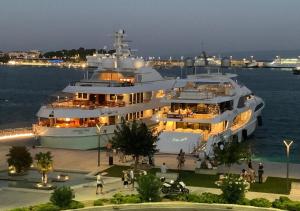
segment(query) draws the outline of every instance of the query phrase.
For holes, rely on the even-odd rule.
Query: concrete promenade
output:
[[[0,169],[7,169],[6,156],[10,147],[13,145],[28,145],[33,156],[40,151],[51,151],[54,157],[54,168],[58,169],[86,171],[98,171],[108,168],[108,159],[105,152],[101,152],[101,166],[97,168],[97,151],[93,150],[89,151],[72,150],[37,148],[29,147],[34,143],[30,140],[11,141],[1,141],[0,142]],[[0,210],[5,210],[17,207],[27,206],[47,202],[50,196],[49,192],[32,191],[17,189],[7,189],[3,188],[0,192]],[[104,195],[95,195],[95,182],[86,181],[90,183],[88,185],[75,187],[76,200],[85,201],[96,200],[94,199],[105,197],[109,198],[110,197],[117,192],[122,192],[125,194],[136,193],[130,189],[123,189],[121,178],[105,178]],[[264,163],[265,176],[286,177],[286,163],[277,163],[268,162]],[[161,166],[164,161],[170,169],[177,169],[177,164],[176,155],[155,155],[155,163],[157,167]],[[253,198],[262,197],[273,200],[281,195],[265,193],[248,192],[246,195],[249,199]],[[290,177],[300,179],[300,164],[290,164]],[[200,193],[205,192],[220,193],[220,189],[211,188],[193,187],[189,187],[193,192]],[[196,165],[195,158],[187,156],[184,170],[194,170]],[[291,199],[300,201],[300,196],[298,184],[294,184],[294,189],[289,196]],[[243,164],[239,165],[234,165],[231,169],[231,173],[240,173],[241,169],[246,168],[247,164]],[[121,163],[116,156],[114,159],[114,164],[123,165],[130,165],[132,162]],[[258,162],[253,162],[254,169],[257,170]]]

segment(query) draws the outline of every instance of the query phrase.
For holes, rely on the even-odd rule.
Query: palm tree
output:
[[[157,152],[155,143],[157,142],[158,136],[153,134],[153,132],[149,129],[145,123],[137,123],[135,120],[131,123],[127,123],[122,117],[122,122],[120,126],[117,126],[117,129],[114,131],[114,135],[112,139],[112,144],[113,148],[118,149],[126,155],[133,155],[135,160],[135,171],[137,168],[138,162],[140,156],[152,156],[156,152]]]
[[[45,187],[46,186],[48,181],[47,180],[47,173],[51,171],[52,171],[53,167],[53,157],[49,151],[45,153],[41,152],[35,155],[35,159],[37,160],[37,167],[41,173],[42,175],[42,183]]]

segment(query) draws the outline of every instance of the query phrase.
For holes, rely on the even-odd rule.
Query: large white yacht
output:
[[[282,58],[278,56],[276,56],[276,57],[272,62],[266,63],[265,62],[265,67],[278,68],[294,68],[300,65],[300,57],[294,58]]]
[[[92,55],[86,56],[87,62],[87,66],[91,68],[96,68],[100,66],[102,62],[103,58],[111,56],[106,54],[95,52],[97,53],[95,53]]]
[[[241,141],[254,132],[258,124],[261,124],[261,112],[264,107],[264,103],[262,99],[256,96],[246,87],[236,82],[234,79],[237,75],[233,74],[209,73],[189,76],[186,80],[180,82],[186,84],[181,88],[175,88],[172,94],[166,95],[162,101],[171,104],[171,107],[166,107],[158,113],[152,118],[159,122],[158,130],[160,133],[158,147],[161,153],[178,153],[181,148],[187,153],[192,153],[198,150],[204,150],[207,156],[213,156],[213,145],[225,140],[229,140],[229,137],[237,139]]]
[[[58,148],[89,149],[98,147],[99,141],[101,146],[105,145],[112,136],[117,124],[121,122],[122,117],[129,121],[135,119],[143,121],[149,125],[156,125],[155,121],[151,120],[152,115],[167,104],[160,99],[165,95],[166,91],[170,91],[173,87],[175,83],[175,79],[165,79],[154,69],[145,65],[144,60],[132,56],[127,42],[124,40],[125,34],[124,30],[120,30],[114,34],[115,40],[114,46],[116,53],[110,56],[103,56],[99,68],[95,71],[91,77],[87,77],[80,81],[69,85],[62,91],[72,96],[59,97],[56,101],[41,107],[37,114],[38,122],[34,127],[34,131],[39,139],[42,146]]]

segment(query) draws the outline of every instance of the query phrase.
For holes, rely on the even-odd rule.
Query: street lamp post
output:
[[[98,161],[98,168],[100,165],[100,143],[101,129],[103,126],[104,125],[100,125],[100,126],[96,124],[98,137],[98,151],[97,155]]]
[[[289,185],[289,160],[290,148],[293,143],[293,141],[291,140],[283,140],[284,145],[285,143],[286,148],[287,162],[286,160],[287,164],[287,173],[286,177],[287,189],[288,191]]]

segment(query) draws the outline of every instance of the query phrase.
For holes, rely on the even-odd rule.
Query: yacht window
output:
[[[117,95],[117,100],[123,100],[124,96],[123,98],[123,95]]]
[[[87,95],[88,97],[87,93],[83,93],[82,96],[83,99],[87,99]]]
[[[115,118],[116,120],[115,116],[109,116],[109,125],[114,125],[115,123]]]
[[[241,108],[245,106],[245,101],[246,97],[244,96],[243,96],[239,98],[238,105],[238,106],[236,107]]]
[[[261,103],[260,104],[256,106],[255,111],[256,111],[263,107],[263,105],[265,104]]]
[[[144,111],[141,111],[141,117],[145,116],[144,115]]]
[[[82,93],[78,93],[78,98],[82,98]]]
[[[137,93],[137,103],[140,103],[140,93]]]
[[[112,101],[116,99],[116,96],[114,94],[110,94],[110,100]]]
[[[133,94],[130,94],[129,97],[129,104],[132,104],[133,100]]]

